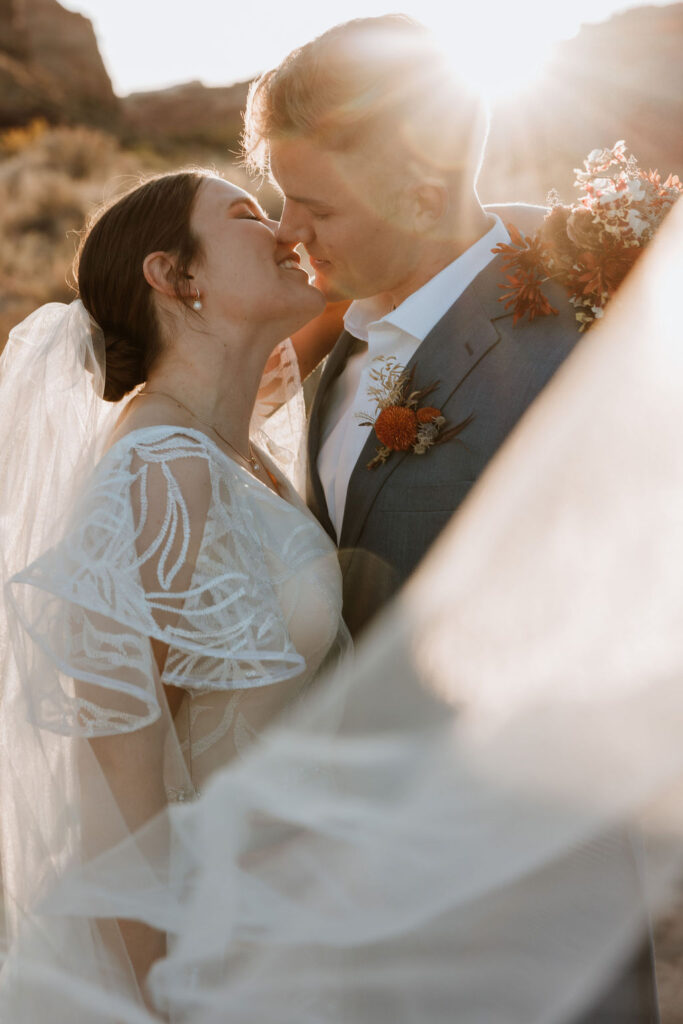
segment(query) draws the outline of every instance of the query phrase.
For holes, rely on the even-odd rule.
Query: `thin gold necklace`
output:
[[[250,466],[253,472],[256,473],[260,471],[261,466],[254,456],[251,443],[249,440],[249,455],[246,456],[238,449],[211,424],[203,420],[179,400],[173,396],[155,389],[154,391],[139,391],[137,397],[145,397],[155,395],[161,395],[176,403],[198,422],[207,427],[213,432],[246,463]]]

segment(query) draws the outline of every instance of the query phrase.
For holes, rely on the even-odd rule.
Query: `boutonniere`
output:
[[[455,426],[445,429],[446,421],[439,408],[420,403],[439,386],[437,381],[422,389],[413,389],[414,368],[408,371],[391,356],[377,358],[374,362],[379,364],[371,369],[369,375],[372,382],[368,388],[368,397],[376,401],[375,416],[365,413],[357,413],[361,426],[372,427],[381,444],[372,460],[366,464],[369,470],[385,463],[394,451],[411,451],[418,456],[426,453],[431,447],[457,437],[473,420],[474,416],[470,415]]]
[[[552,279],[563,285],[576,312],[581,331],[603,315],[604,308],[654,234],[661,221],[683,191],[683,185],[677,176],[670,175],[664,182],[657,172],[641,170],[633,156],[626,156],[625,142],[619,141],[611,149],[593,150],[584,162],[584,170],[576,170],[575,186],[581,190],[580,198],[570,206],[562,205],[555,190],[548,197],[549,211],[539,231],[533,236],[523,237],[513,225],[507,225],[512,245],[501,244],[491,251],[503,255],[507,284],[499,285],[507,292],[499,299],[514,311],[514,323],[528,313],[529,319],[557,313],[543,293],[543,284]]]

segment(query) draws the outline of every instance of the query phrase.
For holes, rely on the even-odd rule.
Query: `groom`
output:
[[[248,164],[269,171],[285,197],[279,236],[288,245],[303,242],[314,268],[316,284],[330,300],[353,299],[344,319],[345,329],[326,362],[311,413],[309,440],[309,505],[339,547],[344,577],[344,618],[356,636],[409,576],[518,420],[577,341],[576,320],[565,295],[547,289],[559,314],[515,325],[499,299],[506,279],[491,248],[509,239],[504,220],[529,233],[539,227],[545,211],[539,207],[481,208],[475,189],[488,123],[482,103],[457,79],[425,28],[402,15],[357,20],[336,27],[294,52],[253,86],[246,115],[245,146]],[[411,451],[393,451],[384,464],[368,469],[380,443],[372,428],[360,424],[358,413],[375,414],[370,374],[378,358],[390,356],[413,372],[413,389],[438,384],[424,403],[442,412],[445,431],[471,418],[459,435],[418,455]]]
[[[344,576],[344,618],[357,635],[408,577],[522,415],[579,339],[574,312],[563,291],[549,284],[545,293],[559,314],[516,324],[499,299],[506,279],[492,248],[509,240],[506,222],[529,234],[540,226],[545,210],[521,205],[481,208],[475,189],[488,123],[482,103],[461,83],[425,28],[404,16],[392,15],[342,23],[291,54],[253,85],[246,114],[244,144],[248,164],[269,172],[285,198],[279,231],[281,242],[305,244],[318,285],[330,301],[353,300],[345,314],[344,330],[325,363],[311,413],[309,436],[309,504],[338,545]],[[446,420],[443,430],[461,425],[460,432],[422,453],[393,449],[384,463],[368,468],[381,444],[372,427],[362,425],[357,414],[376,414],[371,371],[389,356],[412,372],[412,389],[436,385],[422,403],[438,410]],[[658,1019],[650,955],[648,951],[580,1024],[654,1024]]]

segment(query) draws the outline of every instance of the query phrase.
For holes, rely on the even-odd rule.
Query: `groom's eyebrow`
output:
[[[331,205],[323,200],[307,197],[303,197],[287,194],[285,194],[285,198],[289,199],[290,201],[316,208],[327,208]]]

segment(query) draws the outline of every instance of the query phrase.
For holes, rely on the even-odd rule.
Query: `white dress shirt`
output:
[[[330,516],[338,538],[340,537],[349,479],[372,428],[360,426],[357,413],[370,413],[374,418],[375,404],[367,395],[371,363],[380,356],[392,355],[405,367],[427,335],[493,257],[491,249],[501,242],[510,242],[508,233],[498,215],[490,214],[491,228],[485,235],[393,310],[388,310],[377,297],[353,301],[345,315],[344,324],[348,333],[366,344],[368,348],[350,355],[343,370],[330,389],[321,434],[318,468]]]

